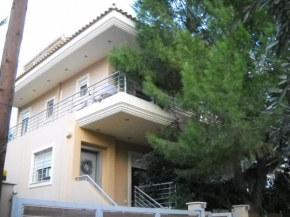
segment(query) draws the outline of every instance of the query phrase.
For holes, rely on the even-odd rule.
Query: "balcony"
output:
[[[117,72],[89,87],[81,90],[81,91],[37,114],[31,117],[25,119],[19,124],[13,127],[9,131],[9,140],[13,140],[23,135],[57,119],[69,113],[76,112],[76,120],[80,127],[110,135],[112,135],[121,140],[133,140],[130,142],[136,142],[142,144],[146,144],[145,132],[158,133],[161,126],[168,125],[172,123],[175,119],[174,115],[168,112],[163,110],[155,104],[153,99],[143,94],[139,85],[132,81],[127,80],[125,76]],[[130,136],[133,130],[135,136]]]

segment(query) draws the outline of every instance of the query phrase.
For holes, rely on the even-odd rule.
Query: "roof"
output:
[[[24,72],[16,78],[16,82],[17,81],[21,78],[27,74],[34,68],[50,56],[62,47],[68,43],[77,36],[84,31],[97,22],[112,11],[116,11],[135,21],[136,21],[136,18],[135,18],[131,15],[121,9],[117,8],[117,7],[114,3],[113,5],[108,8],[108,9],[98,16],[93,20],[81,28],[72,35],[69,37],[65,37],[61,42],[56,44],[55,46],[51,47],[38,58],[30,62],[34,62],[33,63],[28,65],[24,70]]]

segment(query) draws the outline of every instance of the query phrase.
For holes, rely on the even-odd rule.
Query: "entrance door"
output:
[[[98,174],[100,174],[99,167],[99,160],[98,160],[100,153],[95,151],[84,149],[82,149],[81,152],[81,156],[80,175],[89,175],[96,183],[100,184],[100,178]]]
[[[132,167],[131,170],[132,177],[132,181],[131,198],[132,203],[131,206],[135,207],[135,193],[134,193],[135,191],[134,186],[140,186],[145,185],[144,178],[143,174],[145,170],[144,169]]]

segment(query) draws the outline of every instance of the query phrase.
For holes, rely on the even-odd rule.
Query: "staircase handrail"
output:
[[[153,202],[158,206],[160,206],[158,207],[164,209],[164,207],[159,203],[147,194],[139,188],[136,186],[133,187],[140,192],[139,195],[140,193],[145,196],[142,197],[146,196],[145,197],[149,199]]]
[[[98,184],[88,175],[80,175],[82,176],[78,176],[77,175],[76,180],[79,180],[83,178],[86,178],[86,180],[91,182],[106,198],[115,206],[118,206],[112,199]]]

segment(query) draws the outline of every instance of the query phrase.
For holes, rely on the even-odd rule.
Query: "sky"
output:
[[[108,8],[114,3],[115,3],[117,7],[122,9],[132,15],[134,15],[134,12],[131,6],[135,0],[28,0],[28,7],[26,16],[24,32],[23,36],[18,65],[18,76],[23,70],[23,65],[24,65],[61,35],[69,36],[83,26],[91,21]],[[0,13],[0,20],[9,17],[12,4],[12,0],[1,0]],[[0,58],[2,59],[3,50],[9,19],[7,24],[0,27]],[[10,124],[10,126],[14,126],[16,123],[17,113],[17,109],[13,108]]]

